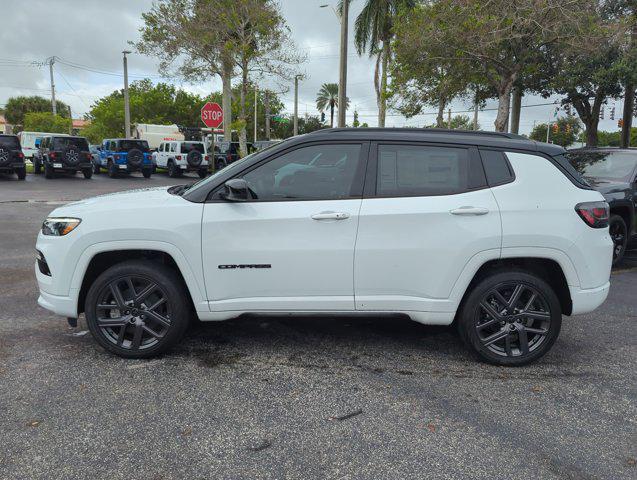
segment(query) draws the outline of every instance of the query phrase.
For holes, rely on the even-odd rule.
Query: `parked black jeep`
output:
[[[636,214],[637,206],[637,149],[622,149],[610,148],[588,148],[569,150],[567,155],[571,163],[595,189],[601,192],[610,206],[609,231],[615,245],[613,256],[613,265],[618,264],[622,259],[627,247],[637,234],[637,218]]]
[[[20,180],[24,180],[26,176],[26,169],[23,155],[18,137],[14,135],[4,135],[0,135],[0,173],[16,174]]]
[[[90,179],[93,172],[92,156],[86,138],[74,136],[45,136],[40,141],[37,155],[34,156],[34,173],[39,174],[44,170],[45,178],[49,179],[54,177],[57,172],[75,174],[80,170],[86,179]]]

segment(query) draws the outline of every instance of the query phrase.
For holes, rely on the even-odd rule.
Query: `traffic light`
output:
[[[559,125],[558,123],[554,123],[553,126],[553,134],[558,134],[559,132]]]
[[[615,118],[615,114],[616,110],[615,106],[613,106],[610,112],[610,120],[614,120]]]
[[[604,118],[605,109],[603,106],[600,111],[599,118],[603,120]]]
[[[321,112],[321,123],[324,123],[325,121],[325,112]]]
[[[624,123],[623,118],[618,120],[618,126],[621,130],[623,127]]]
[[[570,116],[572,115],[571,105],[570,104],[566,104],[564,107],[565,111],[569,117]]]

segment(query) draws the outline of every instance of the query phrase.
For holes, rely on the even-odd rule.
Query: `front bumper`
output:
[[[569,287],[572,304],[572,315],[582,314],[592,312],[604,303],[608,295],[610,287],[610,282],[607,282],[600,287],[589,289],[584,289],[577,287]]]
[[[74,298],[62,296],[56,296],[40,290],[40,294],[37,301],[39,306],[48,310],[55,314],[69,318],[77,318],[78,316],[76,299]]]

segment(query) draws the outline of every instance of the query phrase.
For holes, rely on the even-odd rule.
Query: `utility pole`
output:
[[[51,91],[51,95],[52,111],[53,115],[57,115],[57,108],[55,94],[55,86],[54,81],[53,66],[55,58],[56,57],[51,57],[49,62],[50,72]]]
[[[294,115],[293,134],[294,136],[298,135],[298,85],[299,75],[296,75],[294,81],[295,79],[295,84],[294,89],[295,87],[294,102]]]
[[[270,139],[270,115],[269,94],[269,90],[265,90],[264,95],[265,118],[265,139],[269,141]]]
[[[345,127],[347,104],[346,86],[347,82],[347,54],[348,32],[348,28],[349,0],[342,0],[341,23],[340,57],[339,91],[338,94],[338,127],[342,128]]]
[[[473,126],[473,130],[476,131],[478,130],[478,123],[479,103],[478,95],[477,90],[475,94],[474,107]]]
[[[514,87],[512,94],[512,99],[511,120],[510,125],[511,123],[510,133],[517,134],[519,133],[520,118],[521,112],[522,91],[520,87]]]
[[[130,107],[128,85],[128,78],[127,59],[126,55],[131,53],[131,51],[124,50],[123,53],[124,84],[124,103],[125,125],[125,138],[129,139],[131,135],[130,116]]]
[[[254,143],[258,142],[257,141],[257,135],[258,113],[258,86],[255,85],[255,89],[254,110]]]
[[[631,79],[628,79],[625,86],[625,91],[623,113],[623,122],[621,134],[621,147],[626,148],[630,147],[632,122],[635,100],[635,90],[636,86]],[[637,7],[632,7],[636,10],[633,11],[632,19],[633,23],[631,31],[631,49],[637,50]]]
[[[451,113],[451,108],[449,108],[448,111],[448,121],[447,126],[450,130],[451,128],[451,122],[452,118]]]

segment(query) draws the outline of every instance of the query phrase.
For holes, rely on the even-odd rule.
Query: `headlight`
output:
[[[43,235],[58,236],[62,236],[66,235],[75,229],[80,223],[82,219],[74,218],[62,218],[48,217],[43,223],[41,231]]]

